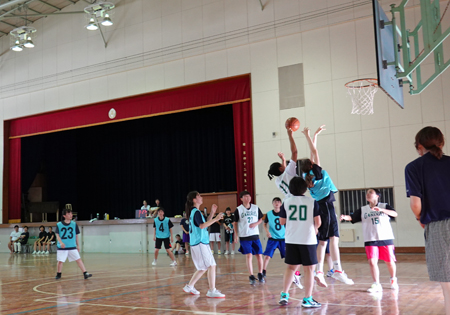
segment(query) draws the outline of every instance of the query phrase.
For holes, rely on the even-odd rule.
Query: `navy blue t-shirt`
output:
[[[420,221],[423,225],[431,222],[444,220],[450,218],[450,206],[448,200],[447,201],[450,188],[450,157],[445,155],[439,160],[429,153],[427,153],[411,162],[405,167],[405,180],[407,197],[414,196],[421,198],[422,207]]]

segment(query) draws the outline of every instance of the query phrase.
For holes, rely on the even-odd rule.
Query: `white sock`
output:
[[[318,263],[317,266],[317,272],[322,272],[323,274],[323,263]]]
[[[342,271],[342,267],[340,261],[341,260],[336,260],[338,261],[333,261],[333,266],[335,270],[343,272]]]
[[[21,250],[21,243],[17,243],[17,249],[18,247],[17,251],[20,252]]]

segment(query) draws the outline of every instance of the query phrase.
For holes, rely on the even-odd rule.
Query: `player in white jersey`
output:
[[[285,198],[290,196],[289,189],[289,182],[293,177],[297,176],[296,171],[297,156],[298,152],[293,136],[293,131],[289,128],[287,132],[289,138],[291,153],[291,158],[288,164],[286,166],[286,160],[283,153],[279,151],[278,155],[281,159],[283,163],[276,162],[271,164],[268,172],[268,176],[271,181],[274,176],[278,178],[276,178],[275,183],[278,188],[284,194]]]
[[[252,257],[254,255],[256,256],[258,264],[258,278],[259,282],[263,283],[265,282],[263,274],[262,275],[263,267],[262,246],[259,237],[259,230],[258,225],[262,223],[263,214],[257,205],[251,204],[251,194],[247,191],[242,191],[240,194],[240,198],[242,203],[235,211],[233,224],[235,233],[234,240],[237,244],[239,236],[240,246],[239,251],[246,256],[246,260],[247,266],[250,276],[249,275],[250,284],[256,284],[256,278],[253,274]]]
[[[374,282],[367,292],[373,293],[382,291],[382,287],[379,281],[379,275],[378,260],[380,259],[385,261],[391,276],[391,289],[398,290],[398,285],[396,275],[396,269],[393,238],[394,238],[390,222],[390,218],[397,217],[397,212],[386,203],[379,203],[380,191],[376,189],[368,189],[366,195],[366,200],[370,203],[355,211],[350,215],[341,215],[340,220],[350,221],[353,223],[362,222],[362,226],[365,244],[366,254],[369,261],[371,272]]]
[[[284,277],[284,285],[279,304],[286,305],[289,299],[289,289],[293,280],[295,272],[300,265],[303,265],[304,273],[304,278],[305,296],[302,302],[302,307],[311,308],[319,307],[322,305],[312,298],[312,294],[314,283],[314,275],[313,273],[317,260],[316,246],[317,242],[316,236],[321,222],[318,202],[312,198],[304,195],[307,189],[307,185],[304,179],[300,177],[294,177],[289,184],[289,189],[292,195],[291,197],[285,199],[279,213],[280,221],[282,225],[286,224],[285,236],[286,250],[285,262],[287,266]]]

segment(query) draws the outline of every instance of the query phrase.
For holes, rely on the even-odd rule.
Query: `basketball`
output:
[[[297,131],[300,127],[300,122],[297,118],[293,117],[291,117],[286,120],[285,125],[286,129],[290,129],[289,128],[293,131]]]

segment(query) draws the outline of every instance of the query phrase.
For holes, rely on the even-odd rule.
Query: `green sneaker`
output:
[[[280,305],[284,305],[288,304],[289,297],[289,293],[281,292],[281,295],[279,303]]]
[[[302,307],[309,308],[316,308],[321,307],[321,304],[313,299],[312,297],[308,298],[303,298],[302,305]]]

